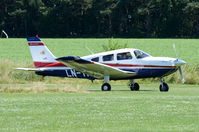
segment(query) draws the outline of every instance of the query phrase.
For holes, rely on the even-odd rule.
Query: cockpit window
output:
[[[111,55],[107,55],[103,56],[103,61],[112,61],[114,58],[113,54],[109,54]]]
[[[127,60],[132,59],[132,56],[130,52],[125,52],[121,53],[118,53],[117,56],[117,60]]]
[[[99,62],[99,57],[94,57],[96,58],[92,58],[91,60],[97,62]]]
[[[146,58],[144,57],[149,57],[150,55],[139,50],[135,50],[134,53],[137,59]]]

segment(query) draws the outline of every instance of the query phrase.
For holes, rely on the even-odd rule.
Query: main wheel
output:
[[[104,91],[111,91],[111,85],[109,83],[105,83],[101,86],[101,90]]]
[[[169,85],[168,87],[167,83],[163,82],[164,83],[160,84],[159,88],[161,92],[167,92],[169,89]]]
[[[130,86],[131,91],[139,91],[139,84],[137,83],[131,83]]]

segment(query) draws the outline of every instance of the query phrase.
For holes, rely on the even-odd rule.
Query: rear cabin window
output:
[[[95,58],[90,59],[95,62],[99,62],[99,57],[95,57]]]
[[[114,55],[112,54],[108,55],[103,56],[103,61],[113,61],[114,57]]]
[[[117,60],[127,60],[132,59],[132,56],[130,52],[126,52],[122,53],[118,53],[117,56]]]

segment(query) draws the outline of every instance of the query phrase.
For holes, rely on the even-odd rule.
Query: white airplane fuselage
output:
[[[154,57],[147,54],[149,56],[142,58],[137,58],[135,55],[134,51],[139,49],[126,48],[128,49],[123,49],[105,52],[95,54],[81,57],[83,59],[92,61],[93,58],[100,58],[97,62],[110,66],[117,68],[121,70],[134,72],[138,74],[135,76],[130,77],[126,78],[113,78],[115,77],[110,78],[110,80],[114,80],[133,79],[146,78],[159,77],[163,77],[167,75],[171,74],[177,70],[178,70],[179,66],[180,66],[185,63],[183,60],[175,59],[177,58],[161,57]],[[45,69],[44,70],[43,72],[36,72],[37,74],[45,76],[56,76],[74,78],[84,78],[93,80],[96,78],[91,76],[75,70],[69,67],[67,67],[59,62],[54,62],[54,64],[50,63],[49,66],[47,65],[43,68],[41,63],[41,69]],[[128,59],[118,60],[117,58],[117,54],[122,53],[126,53],[128,52],[132,55],[132,59]],[[103,57],[108,55],[112,54],[111,55],[113,54],[113,59],[109,61],[103,61]],[[48,68],[50,68],[50,71],[48,71]],[[100,78],[103,79],[103,78],[104,77]]]
[[[94,54],[87,56],[80,57],[74,56],[65,56],[56,58],[42,41],[37,37],[28,37],[27,39],[29,47],[31,53],[35,68],[18,68],[16,69],[30,71],[35,71],[36,74],[44,76],[52,76],[74,78],[85,78],[91,80],[99,79],[103,79],[105,83],[102,86],[102,91],[110,91],[111,87],[109,83],[110,80],[127,80],[127,79],[131,80],[130,87],[132,91],[139,91],[139,84],[134,82],[133,79],[146,78],[152,78],[156,77],[160,78],[161,83],[160,86],[160,91],[168,91],[169,87],[164,81],[163,77],[173,73],[179,69],[181,77],[181,80],[184,80],[183,74],[182,72],[181,65],[185,64],[185,61],[176,58],[162,57],[154,57],[138,49],[128,48],[110,51]]]

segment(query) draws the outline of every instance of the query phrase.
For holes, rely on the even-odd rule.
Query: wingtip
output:
[[[91,61],[83,59],[77,56],[63,56],[65,57],[61,57],[54,59],[56,60],[62,62],[60,61],[65,62],[70,61],[74,61],[78,63],[82,63],[87,64],[93,63]]]
[[[81,58],[80,57],[72,56],[62,56],[64,57],[59,57],[54,60],[58,60],[59,62],[59,60],[62,61],[71,61],[80,60]]]

